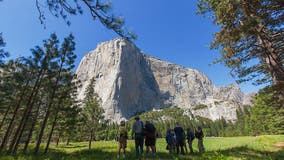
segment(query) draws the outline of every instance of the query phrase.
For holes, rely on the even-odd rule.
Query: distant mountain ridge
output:
[[[121,38],[117,38],[106,42],[100,43],[95,50],[91,51],[83,57],[76,71],[78,78],[82,83],[82,87],[78,89],[78,99],[83,99],[85,90],[91,78],[95,77],[95,84],[94,89],[102,101],[102,106],[105,111],[105,117],[113,121],[117,121],[123,119],[128,119],[138,113],[155,109],[160,109],[172,107],[177,107],[190,110],[193,114],[215,120],[223,117],[227,120],[236,120],[236,109],[242,106],[245,96],[237,85],[232,85],[224,86],[219,88],[214,85],[208,77],[199,71],[181,66],[155,58],[144,53],[129,41]],[[193,108],[199,105],[207,106],[199,109]]]

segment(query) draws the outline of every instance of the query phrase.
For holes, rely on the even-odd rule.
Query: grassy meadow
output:
[[[197,153],[197,142],[195,139],[194,145],[194,149],[196,153],[192,154],[188,153],[184,155],[169,154],[166,148],[166,144],[164,139],[158,139],[157,144],[157,149],[158,155],[155,157],[143,157],[139,159],[144,160],[212,160],[218,159],[223,160],[223,159],[234,160],[284,160],[284,146],[278,142],[284,142],[284,135],[278,135],[272,136],[264,135],[266,136],[250,137],[239,137],[209,138],[205,138],[204,143],[206,151],[204,154]],[[53,143],[50,150],[47,155],[42,154],[34,155],[30,153],[23,154],[19,153],[16,155],[6,155],[4,154],[0,155],[0,160],[71,160],[112,160],[117,159],[117,141],[100,141],[98,142],[93,142],[92,149],[91,151],[88,151],[88,142],[75,143],[71,143],[67,146],[68,145],[62,143],[56,148]],[[131,160],[135,160],[135,155],[134,142],[130,140],[128,141],[127,154],[126,159]]]

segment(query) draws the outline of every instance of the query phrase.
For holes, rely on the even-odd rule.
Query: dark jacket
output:
[[[187,134],[187,138],[188,142],[192,142],[194,140],[195,136],[193,132],[192,131],[188,131]]]
[[[195,133],[195,137],[200,140],[202,140],[204,136],[202,129],[201,131],[196,131]]]
[[[147,123],[149,124],[146,124],[144,129],[145,133],[145,136],[151,138],[155,138],[156,136],[156,129],[152,123]]]
[[[173,136],[171,132],[168,132],[166,136],[166,141],[168,145],[173,145],[174,143],[174,136],[173,138],[174,134]]]

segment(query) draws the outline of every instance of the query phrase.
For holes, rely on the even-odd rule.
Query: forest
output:
[[[47,154],[51,147],[56,148],[63,144],[71,146],[75,143],[86,142],[88,151],[93,149],[92,141],[110,141],[117,140],[118,123],[105,119],[100,99],[94,91],[94,83],[95,79],[91,79],[85,93],[85,98],[81,102],[77,98],[77,89],[81,84],[76,78],[75,70],[76,48],[76,38],[71,34],[64,38],[60,38],[54,33],[30,50],[29,56],[22,56],[15,58],[9,58],[9,52],[5,48],[5,33],[0,33],[0,154],[14,155],[21,153]],[[167,129],[173,128],[175,123],[179,122],[184,128],[194,128],[198,126],[202,127],[206,137],[227,137],[273,135],[284,135],[284,129],[284,32],[283,24],[284,8],[283,1],[279,0],[272,1],[268,0],[262,0],[252,1],[248,0],[230,1],[201,0],[197,2],[199,9],[197,13],[209,17],[215,25],[220,26],[220,30],[214,34],[214,39],[210,48],[220,50],[220,58],[213,63],[220,63],[231,69],[231,74],[241,83],[250,81],[256,85],[261,84],[267,84],[264,88],[260,90],[253,99],[253,105],[240,107],[237,111],[237,121],[229,121],[221,119],[213,121],[207,118],[183,115],[184,110],[177,107],[164,109],[160,111],[148,111],[139,114],[142,120],[149,120],[157,127],[157,135],[160,139],[165,137]],[[99,22],[108,29],[113,31],[120,36],[133,41],[137,36],[125,28],[123,21],[120,17],[115,17],[108,8],[109,4],[94,0],[83,0],[79,2],[75,0],[70,3],[64,0],[46,0],[48,7],[47,11],[36,2],[40,23],[45,24],[45,14],[51,12],[54,16],[65,20],[67,25],[71,24],[67,16],[82,14],[82,6],[86,7],[94,20]],[[131,140],[131,126],[134,121],[134,117],[127,121],[128,136]],[[198,105],[194,109],[201,109],[207,106]],[[258,63],[250,63],[256,59]]]

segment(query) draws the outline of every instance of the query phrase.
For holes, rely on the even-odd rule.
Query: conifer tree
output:
[[[61,84],[58,89],[58,92],[56,98],[57,102],[55,107],[53,109],[53,114],[52,119],[53,117],[51,129],[48,137],[46,148],[45,146],[45,153],[47,153],[52,136],[56,126],[57,125],[60,118],[63,118],[63,116],[71,116],[69,114],[73,114],[72,116],[76,116],[71,118],[68,118],[73,120],[77,115],[76,115],[78,108],[78,104],[76,103],[77,93],[76,95],[77,90],[76,83],[72,81],[75,77],[73,73],[69,70],[62,75],[62,79],[60,83]],[[67,114],[67,115],[61,115],[63,114]],[[71,125],[75,125],[74,123]]]
[[[259,91],[259,93],[255,98],[254,103],[255,103],[251,108],[251,130],[252,134],[256,135],[265,134],[283,134],[284,132],[283,127],[284,129],[284,104],[283,100],[282,103],[277,103],[280,101],[275,101],[275,92],[274,92],[272,87],[267,87]]]
[[[104,122],[104,109],[101,107],[100,102],[100,101],[97,95],[94,91],[95,80],[93,77],[90,81],[89,85],[87,87],[85,94],[84,102],[83,107],[82,115],[84,118],[86,125],[87,129],[89,132],[89,150],[91,150],[91,145],[94,138],[95,132],[99,131],[99,130]]]
[[[214,40],[211,44],[211,48],[221,48],[221,58],[217,61],[225,64],[232,69],[232,75],[238,77],[238,82],[253,80],[255,84],[260,84],[272,81],[280,95],[284,95],[284,53],[283,55],[284,47],[284,29],[283,27],[284,5],[282,0],[225,0],[227,1],[219,0],[199,0],[198,7],[199,5],[199,13],[207,15],[213,18],[215,24],[220,26],[220,31],[214,34]]]
[[[37,46],[32,51],[33,56],[29,58],[25,59],[27,64],[29,65],[29,68],[32,74],[30,75],[34,78],[31,82],[31,90],[29,94],[28,93],[27,101],[25,105],[24,113],[23,114],[20,122],[17,128],[13,138],[10,144],[8,153],[9,152],[16,152],[17,150],[23,134],[26,128],[27,122],[29,119],[34,106],[36,102],[36,99],[40,91],[43,86],[43,83],[46,78],[46,74],[50,69],[52,65],[58,51],[58,44],[59,42],[55,34],[52,34],[50,39],[44,41],[44,48]]]
[[[3,58],[7,57],[9,55],[8,52],[4,51],[4,49],[3,49],[5,46],[6,45],[3,38],[2,33],[0,33],[0,70],[1,68],[1,67],[4,63]],[[0,72],[1,74],[1,69]]]
[[[42,3],[40,0],[36,0],[36,6],[39,13],[39,19],[41,23],[45,25],[45,20],[46,20],[44,12],[47,8],[55,17],[60,17],[64,19],[69,26],[71,23],[68,19],[68,15],[74,15],[83,14],[83,9],[81,8],[87,8],[87,9],[90,13],[93,19],[94,20],[98,20],[107,28],[112,30],[117,34],[120,36],[130,40],[130,39],[134,39],[137,38],[135,34],[127,30],[124,26],[124,21],[122,17],[118,17],[114,16],[111,12],[111,3],[107,1],[107,2],[103,3],[103,1],[99,0],[68,0],[70,1],[62,0],[44,0]]]
[[[52,52],[56,60],[51,63],[51,65],[50,69],[47,74],[50,80],[50,89],[48,92],[48,101],[46,111],[43,122],[42,121],[41,127],[36,145],[34,153],[38,153],[39,149],[47,122],[52,111],[52,107],[56,106],[54,102],[55,102],[55,97],[59,88],[60,88],[62,84],[60,82],[62,81],[64,73],[69,72],[74,68],[74,63],[76,56],[74,53],[75,48],[75,44],[73,35],[70,35],[66,38],[65,38],[60,48],[59,47],[58,45],[55,45],[54,48],[49,48],[52,50],[46,50]],[[56,35],[52,33],[51,38],[51,40],[57,42],[56,44],[60,43],[59,42]]]
[[[27,100],[26,96],[25,96],[29,90],[29,85],[31,80],[30,71],[28,70],[26,64],[25,66],[19,58],[15,61],[11,60],[5,65],[3,74],[3,83],[1,83],[1,87],[4,87],[4,97],[6,97],[6,105],[10,107],[7,108],[12,110],[12,112],[9,118],[8,122],[6,122],[8,125],[5,131],[4,136],[1,143],[0,150],[4,149],[15,126],[16,125],[14,125],[18,118],[19,110],[23,107],[23,103]],[[10,88],[5,88],[5,86]]]

